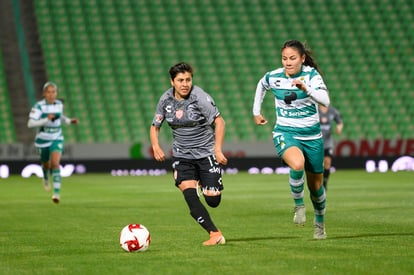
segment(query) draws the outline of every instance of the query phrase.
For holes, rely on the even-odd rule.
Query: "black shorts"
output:
[[[199,181],[199,184],[203,190],[220,191],[224,189],[222,181],[222,169],[221,165],[217,162],[214,155],[208,157],[200,159],[195,159],[173,158],[173,162],[172,167],[174,171],[174,175],[175,185],[178,186],[182,181],[189,180],[195,180]]]
[[[331,157],[332,159],[333,155],[333,148],[325,148],[324,151],[324,156]]]

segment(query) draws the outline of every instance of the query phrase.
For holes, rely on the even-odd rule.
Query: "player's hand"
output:
[[[254,120],[257,125],[263,125],[267,124],[268,121],[265,119],[263,115],[256,115],[255,117],[254,115]]]
[[[71,124],[78,124],[79,123],[79,119],[75,118],[72,118],[71,120]]]
[[[215,154],[217,162],[222,165],[227,165],[228,160],[227,159],[222,152],[223,151],[215,151]]]
[[[155,160],[159,161],[160,162],[164,161],[165,159],[165,154],[161,147],[159,146],[153,146],[152,149],[153,149],[153,153]]]
[[[301,81],[297,79],[294,79],[292,82],[292,86],[296,86],[299,89],[305,92],[307,91],[307,87],[306,87],[305,83],[304,83]]]
[[[61,116],[58,114],[49,113],[47,117],[48,119],[49,120],[53,122]]]

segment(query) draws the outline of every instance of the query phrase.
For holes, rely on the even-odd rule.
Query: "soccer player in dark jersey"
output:
[[[332,135],[332,125],[334,121],[336,125],[335,130],[335,134],[341,134],[343,127],[343,122],[340,114],[338,110],[331,106],[327,107],[319,105],[319,111],[320,123],[323,136],[324,144],[324,165],[323,184],[327,192],[328,178],[329,180],[330,172],[331,167],[334,148],[334,141]]]
[[[207,210],[200,200],[198,191],[200,186],[207,205],[214,208],[219,205],[223,188],[222,177],[222,165],[227,165],[227,160],[222,151],[225,131],[225,123],[212,97],[199,87],[193,84],[193,69],[188,63],[179,63],[169,68],[170,80],[172,87],[163,93],[158,102],[150,131],[150,138],[155,160],[164,161],[166,157],[164,152],[159,143],[159,133],[164,120],[172,128],[173,140],[173,173],[175,184],[182,192],[190,211],[191,216],[209,233],[210,239],[202,243],[206,246],[224,244],[225,239],[222,233],[214,224]]]

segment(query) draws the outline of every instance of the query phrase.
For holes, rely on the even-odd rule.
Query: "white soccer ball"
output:
[[[129,224],[122,229],[120,235],[120,245],[122,249],[128,252],[141,252],[146,251],[149,247],[151,241],[151,237],[149,231],[144,225],[140,224]]]

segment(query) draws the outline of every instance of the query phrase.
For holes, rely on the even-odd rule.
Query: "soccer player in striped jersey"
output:
[[[35,146],[39,152],[43,170],[43,184],[46,191],[50,191],[49,176],[50,172],[52,176],[53,190],[52,201],[55,203],[59,203],[60,199],[61,179],[60,170],[60,161],[64,146],[64,139],[61,126],[62,122],[69,124],[76,124],[79,122],[77,118],[69,118],[63,115],[63,102],[57,98],[58,88],[56,84],[52,82],[46,82],[43,87],[43,99],[39,101],[33,106],[29,115],[28,126],[30,128],[38,127],[38,131],[35,138]]]
[[[324,165],[323,184],[327,192],[328,188],[328,182],[330,174],[331,164],[332,166],[332,160],[334,148],[334,140],[332,136],[332,125],[334,121],[336,125],[335,128],[335,133],[339,135],[342,133],[343,126],[343,122],[340,114],[338,110],[331,106],[327,107],[319,105],[319,112],[321,127],[324,143]]]
[[[222,152],[225,130],[225,123],[212,97],[199,87],[193,84],[193,69],[188,63],[178,63],[169,69],[171,88],[165,91],[159,100],[150,131],[150,138],[155,160],[164,161],[166,157],[158,138],[161,127],[164,121],[172,128],[173,138],[173,164],[175,185],[180,189],[189,208],[190,214],[210,236],[209,240],[202,243],[206,246],[225,244],[225,239],[222,233],[214,224],[206,208],[200,200],[198,189],[200,185],[206,203],[212,208],[219,207],[223,186],[221,165],[227,165],[227,159]]]
[[[324,148],[318,112],[318,104],[328,106],[330,102],[328,91],[317,66],[310,53],[299,40],[286,41],[281,49],[282,67],[266,73],[257,85],[253,107],[254,122],[258,125],[263,125],[268,122],[261,112],[261,106],[267,91],[272,91],[275,101],[276,121],[273,132],[274,145],[278,154],[290,168],[289,181],[291,191],[294,201],[294,224],[304,225],[306,221],[306,212],[304,202],[304,174],[306,174],[306,180],[314,210],[314,239],[326,239],[325,224],[325,211],[326,195],[323,183],[323,166]]]

